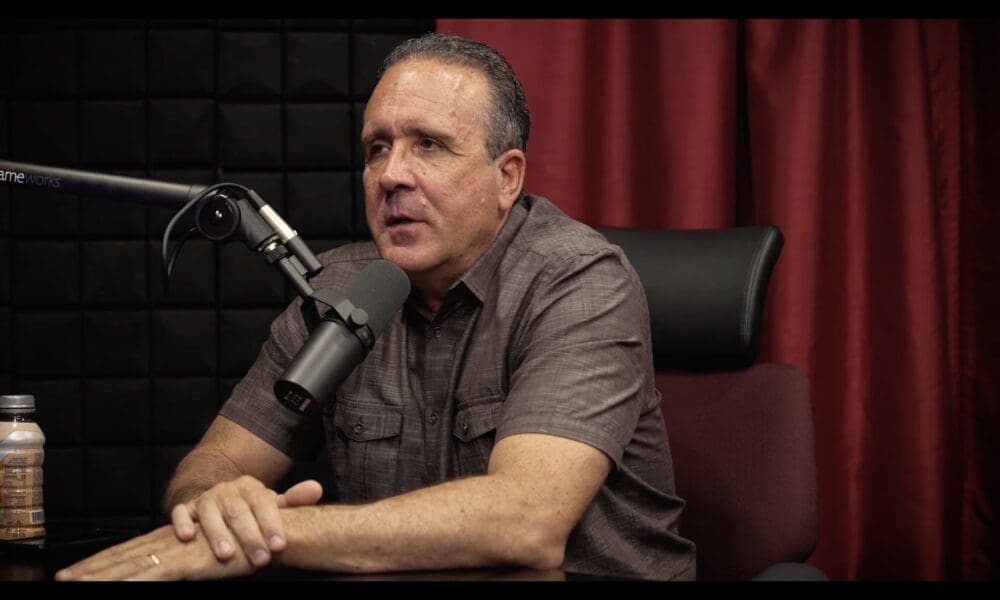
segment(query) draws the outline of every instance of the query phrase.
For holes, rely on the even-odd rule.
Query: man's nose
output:
[[[410,187],[414,185],[413,171],[409,153],[403,145],[395,145],[389,152],[382,164],[382,168],[378,178],[380,186],[387,191],[403,187]]]

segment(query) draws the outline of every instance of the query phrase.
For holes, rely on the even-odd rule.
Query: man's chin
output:
[[[401,247],[410,247],[427,243],[427,237],[431,232],[427,223],[422,221],[401,221],[390,225],[386,225],[380,233],[380,237],[388,244]]]
[[[426,252],[419,248],[414,246],[399,246],[390,244],[385,246],[379,245],[379,250],[382,258],[394,264],[409,274],[415,274],[423,272],[431,268],[433,265]]]

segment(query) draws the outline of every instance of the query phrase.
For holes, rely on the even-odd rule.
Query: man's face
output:
[[[382,256],[407,272],[417,285],[437,285],[456,281],[489,246],[496,236],[513,202],[505,188],[502,161],[488,161],[485,145],[485,121],[489,107],[489,90],[486,77],[467,67],[444,64],[433,59],[417,58],[399,62],[386,72],[370,98],[364,116],[362,144],[365,155],[364,183],[367,221],[374,240]]]

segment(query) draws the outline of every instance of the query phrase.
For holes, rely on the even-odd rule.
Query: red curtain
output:
[[[996,107],[997,25],[946,20],[642,20],[438,20],[438,30],[480,40],[502,51],[525,85],[532,116],[527,190],[548,197],[571,215],[589,224],[684,228],[774,223],[785,233],[785,247],[772,280],[764,323],[762,359],[801,365],[812,380],[819,474],[820,537],[812,562],[836,579],[981,579],[997,577],[997,473],[990,466],[1000,428],[995,382],[1000,330],[990,310],[1000,285],[999,211],[987,172],[998,157]]]

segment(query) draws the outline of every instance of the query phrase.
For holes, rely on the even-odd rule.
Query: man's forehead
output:
[[[373,91],[369,103],[382,101],[399,102],[407,100],[418,101],[422,100],[461,103],[485,99],[488,94],[488,85],[485,75],[479,70],[469,66],[447,63],[432,57],[415,57],[393,65],[383,76]]]
[[[363,137],[368,137],[380,130],[391,127],[410,132],[426,127],[429,120],[443,126],[449,124],[458,125],[470,118],[480,123],[489,97],[484,75],[472,68],[462,65],[447,64],[434,59],[416,58],[399,63],[388,70],[374,91],[364,111]]]
[[[385,72],[380,83],[388,79],[417,77],[419,75],[435,77],[452,78],[462,77],[472,80],[480,80],[486,78],[482,71],[473,66],[454,62],[450,62],[441,58],[432,56],[414,56],[402,60],[394,64]]]

